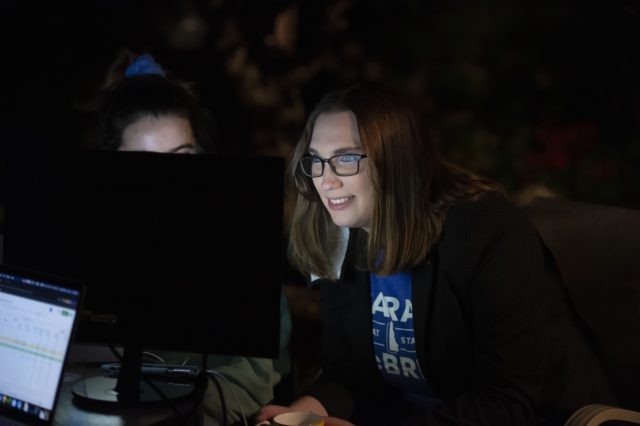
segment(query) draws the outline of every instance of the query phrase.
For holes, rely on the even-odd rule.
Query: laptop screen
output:
[[[31,417],[33,424],[46,423],[51,420],[60,386],[66,356],[70,346],[82,293],[81,287],[69,281],[3,265],[0,266],[0,415],[29,420]]]

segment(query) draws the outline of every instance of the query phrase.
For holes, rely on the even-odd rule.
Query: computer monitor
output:
[[[83,314],[80,319],[77,341],[121,344],[126,349],[118,387],[126,374],[136,374],[143,349],[154,349],[276,358],[279,351],[279,313],[283,256],[282,220],[284,160],[274,157],[191,155],[78,150],[56,153],[17,155],[6,162],[4,262],[82,280],[87,287]]]

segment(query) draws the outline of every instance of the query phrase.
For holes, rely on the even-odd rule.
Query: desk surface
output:
[[[178,423],[174,413],[169,407],[154,406],[146,407],[126,408],[116,407],[112,410],[106,411],[91,411],[77,405],[73,400],[72,387],[80,380],[101,375],[101,371],[98,366],[85,366],[80,374],[65,373],[64,382],[59,396],[57,409],[54,419],[54,425],[64,426],[75,425],[94,425],[98,426],[127,425],[172,425]],[[181,401],[174,406],[182,413],[190,411],[194,412],[194,401]],[[202,425],[201,403],[197,409],[198,415],[192,416],[190,425]]]

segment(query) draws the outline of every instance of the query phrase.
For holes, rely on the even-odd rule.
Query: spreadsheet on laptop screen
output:
[[[0,403],[4,411],[15,410],[45,420],[50,416],[54,407],[66,356],[71,342],[80,296],[80,290],[61,286],[57,284],[0,269],[0,361]]]

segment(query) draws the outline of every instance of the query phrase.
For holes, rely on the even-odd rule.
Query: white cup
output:
[[[324,418],[311,412],[290,412],[275,416],[273,419],[274,424],[278,426],[324,426]]]

